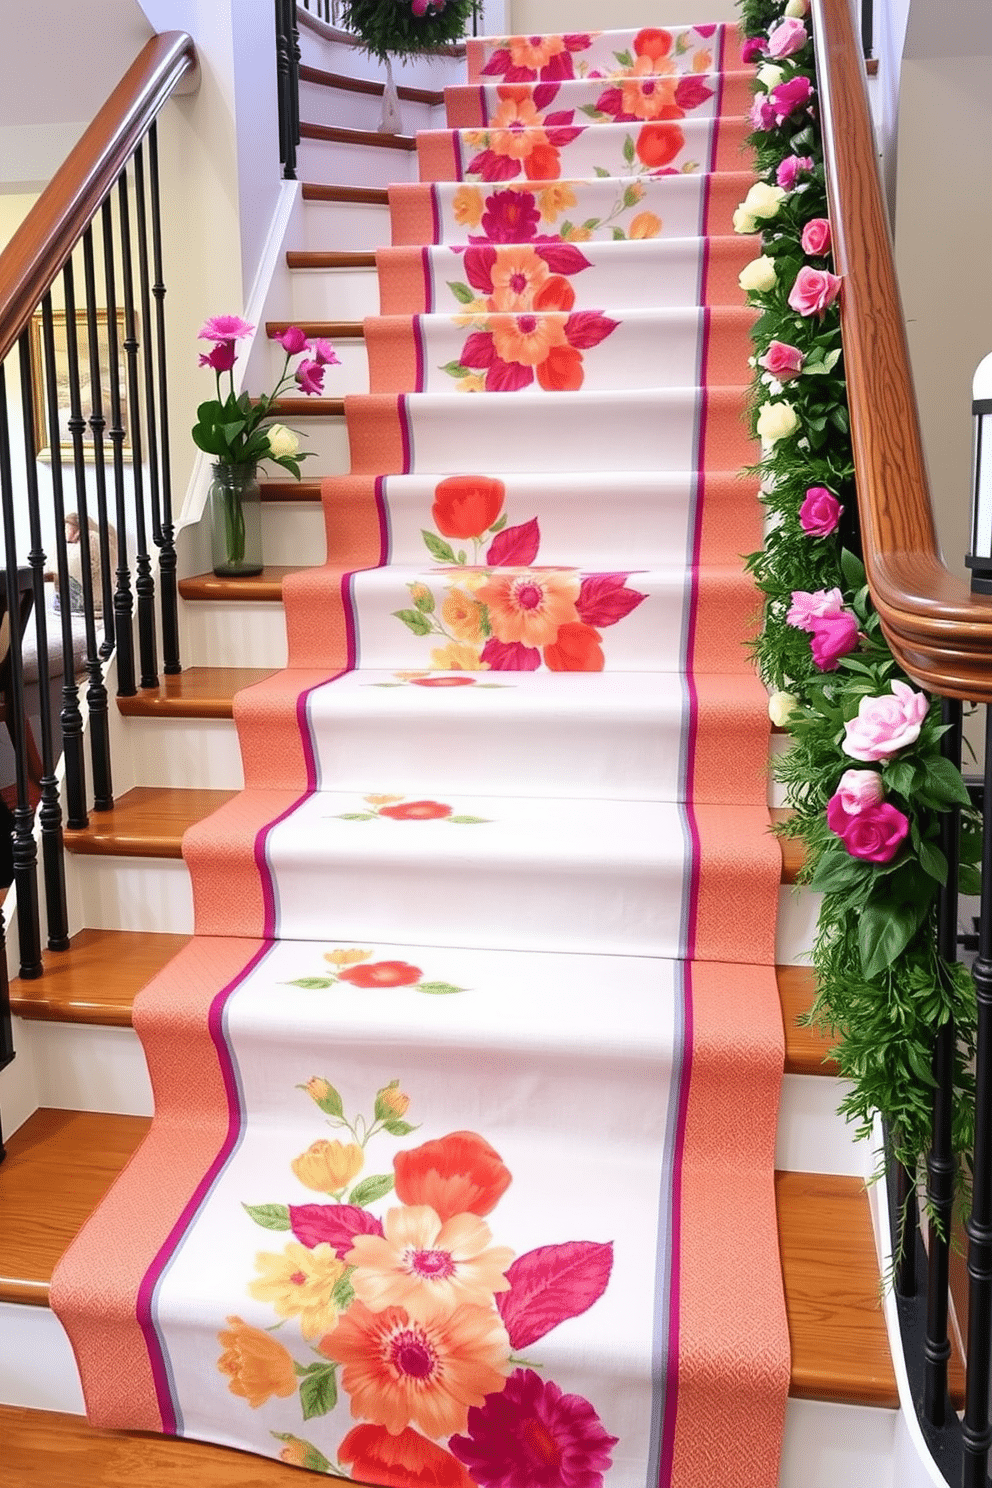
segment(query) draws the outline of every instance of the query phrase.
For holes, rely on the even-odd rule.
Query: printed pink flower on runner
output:
[[[490,1306],[496,1293],[508,1292],[510,1285],[505,1274],[515,1256],[511,1248],[491,1246],[492,1232],[484,1221],[473,1214],[459,1214],[443,1222],[429,1205],[389,1209],[384,1220],[384,1236],[360,1235],[346,1258],[347,1264],[356,1268],[350,1280],[360,1301],[376,1311],[399,1304],[414,1316],[428,1315],[438,1307],[451,1309],[462,1304]]]

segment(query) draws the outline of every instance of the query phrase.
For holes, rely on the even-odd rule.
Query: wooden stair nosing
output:
[[[278,603],[282,602],[282,582],[289,573],[296,572],[299,566],[266,565],[260,575],[234,578],[217,576],[211,572],[189,576],[179,581],[178,587],[181,597],[188,601],[240,601]]]
[[[345,398],[331,398],[316,396],[304,397],[281,397],[273,400],[269,405],[269,411],[291,418],[343,417],[345,412]]]
[[[289,250],[286,254],[287,265],[291,270],[335,269],[354,269],[375,270],[376,266],[375,252]]]
[[[386,85],[378,80],[362,78],[331,72],[302,63],[299,69],[299,80],[334,89],[382,97]],[[427,90],[400,84],[396,89],[398,97],[404,101],[439,107],[444,104],[444,92],[437,90]]]
[[[417,151],[416,140],[414,136],[392,132],[360,129],[339,126],[300,122],[300,140],[306,139],[330,143],[354,145],[364,148],[383,148],[411,152]]]
[[[867,1195],[861,1180],[837,1175],[776,1173],[775,1190],[792,1358],[792,1396],[890,1408],[899,1403],[880,1303],[880,1283]],[[64,1250],[130,1156],[149,1127],[148,1118],[49,1109],[38,1111],[8,1140],[8,1157],[0,1177],[0,1301],[47,1307],[51,1273]],[[960,1360],[952,1372],[952,1391],[960,1388]]]
[[[80,855],[180,859],[182,837],[187,829],[205,818],[238,793],[237,791],[196,788],[136,787],[121,796],[112,810],[100,812],[91,811],[88,828],[64,831],[64,843],[68,852]]]
[[[309,338],[344,339],[363,339],[365,334],[364,324],[363,320],[288,320],[284,321],[267,321],[265,326],[266,334],[269,338],[277,337],[290,328],[300,328]]]
[[[322,183],[304,182],[302,186],[302,196],[304,200],[388,206],[388,191],[384,188],[370,188],[350,186],[326,185]]]
[[[233,698],[238,691],[262,681],[273,675],[276,668],[194,667],[185,669],[175,676],[164,677],[156,688],[141,689],[134,696],[117,698],[118,711],[125,717],[175,717],[209,719],[233,719]]]
[[[264,502],[287,502],[320,503],[322,499],[322,483],[320,479],[296,481],[290,478],[263,480],[259,482],[261,499]]]

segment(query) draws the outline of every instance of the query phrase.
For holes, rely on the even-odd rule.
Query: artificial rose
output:
[[[788,0],[784,10],[784,15],[788,17],[796,17],[800,18],[805,16],[809,13],[810,5],[810,0]]]
[[[844,811],[851,816],[858,815],[867,808],[879,805],[883,801],[885,792],[881,775],[873,770],[848,769],[841,776],[834,799],[839,800]]]
[[[793,627],[809,632],[813,630],[815,620],[825,617],[836,617],[844,612],[844,601],[842,592],[838,587],[830,590],[808,591],[793,591],[791,595],[792,604],[786,616],[786,622]]]
[[[863,860],[878,863],[889,862],[894,858],[909,832],[909,822],[904,813],[887,802],[867,807],[855,815],[847,814],[837,794],[827,804],[827,822],[830,829],[840,837],[850,855]]]
[[[826,271],[804,266],[799,272],[788,297],[789,306],[803,316],[822,315],[837,298],[841,285],[841,277]]]
[[[763,182],[756,182],[749,190],[742,204],[743,209],[753,217],[760,220],[769,220],[774,218],[778,213],[786,193],[781,187],[773,186]]]
[[[800,173],[812,171],[814,162],[811,157],[789,155],[782,160],[777,168],[776,175],[777,184],[785,190],[789,191],[794,190]]]
[[[774,261],[765,254],[745,265],[738,277],[739,286],[746,292],[755,292],[762,293],[770,291],[775,285],[777,276]]]
[[[757,219],[744,209],[742,205],[733,212],[732,224],[735,232],[744,235],[754,234],[757,230]]]
[[[891,683],[891,695],[861,698],[857,717],[845,722],[845,738],[842,742],[841,748],[849,757],[868,762],[885,761],[917,740],[930,703],[925,694],[915,690],[902,681],[896,680]]]
[[[758,363],[779,382],[784,382],[798,376],[802,371],[805,359],[801,351],[790,344],[774,340],[769,343],[766,353],[757,359]]]
[[[756,432],[765,447],[771,446],[780,440],[794,434],[800,423],[792,403],[781,401],[765,403],[759,411],[756,423]]]
[[[768,33],[767,50],[769,55],[776,58],[784,58],[792,56],[805,46],[809,38],[803,22],[799,18],[787,16]]]
[[[299,438],[297,434],[282,424],[275,424],[268,427],[266,431],[271,456],[275,458],[290,457],[295,457],[299,450]]]
[[[770,103],[774,109],[776,122],[780,123],[808,105],[812,95],[812,86],[805,76],[799,76],[777,86],[769,95]]]
[[[754,98],[749,114],[749,118],[753,129],[764,131],[772,129],[777,121],[776,109],[766,92],[757,92]]]
[[[801,244],[804,252],[811,256],[823,256],[829,251],[831,244],[831,230],[829,221],[824,218],[816,218],[809,221],[804,227],[801,238]]]
[[[750,64],[763,55],[764,49],[764,44],[761,38],[754,37],[749,39],[745,42],[741,52],[741,59],[746,64]]]
[[[836,530],[844,507],[826,487],[815,486],[807,489],[804,500],[799,510],[799,520],[803,531],[809,536],[820,537],[828,536]]]
[[[836,670],[839,659],[856,649],[859,635],[857,618],[850,611],[844,610],[838,615],[818,617],[811,624],[811,652],[814,663],[820,671],[831,671]]]
[[[280,334],[275,334],[270,338],[277,341],[289,355],[298,355],[312,348],[306,335],[299,326],[290,326]]]
[[[798,703],[797,697],[786,691],[776,691],[770,695],[768,702],[768,713],[771,723],[777,727],[784,727]]]
[[[766,63],[757,70],[757,82],[768,91],[777,86],[785,80],[785,71],[773,63]]]

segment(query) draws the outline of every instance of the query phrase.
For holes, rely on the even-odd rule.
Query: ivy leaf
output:
[[[960,772],[949,760],[938,754],[925,761],[924,789],[946,802],[966,806],[970,804],[970,798]]]
[[[919,840],[918,855],[921,866],[928,876],[934,879],[942,886],[946,885],[948,876],[948,863],[944,852],[930,839],[924,837]]]
[[[334,1408],[337,1402],[337,1386],[335,1365],[316,1365],[303,1379],[299,1391],[304,1421],[325,1415]]]
[[[394,1183],[393,1175],[380,1174],[370,1176],[363,1180],[352,1189],[348,1199],[349,1203],[363,1208],[383,1197],[393,1189]]]
[[[393,612],[395,618],[400,619],[416,636],[425,636],[431,633],[431,623],[418,609],[407,609],[397,612]]]
[[[243,1203],[244,1210],[254,1222],[264,1228],[275,1231],[288,1231],[291,1227],[288,1206],[280,1204],[247,1205]]]
[[[467,989],[441,981],[434,982],[421,982],[417,984],[416,990],[429,995],[449,995],[463,992]]]
[[[886,902],[882,904],[867,904],[862,911],[858,928],[858,937],[863,975],[869,980],[879,976],[901,955],[921,924],[926,909],[925,905]]]
[[[444,539],[429,531],[422,529],[421,535],[428,550],[437,561],[444,564],[455,564],[455,555],[453,549]]]
[[[470,303],[476,298],[468,284],[460,282],[448,281],[447,283],[448,287],[459,302],[466,304]]]

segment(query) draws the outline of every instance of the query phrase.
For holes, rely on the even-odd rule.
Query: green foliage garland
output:
[[[477,8],[476,0],[441,0],[428,4],[421,15],[415,15],[412,0],[346,0],[343,9],[343,24],[362,38],[366,50],[384,61],[389,56],[405,57],[460,40]]]
[[[797,47],[786,57],[765,56],[768,35],[785,17],[784,0],[741,0],[742,30],[762,47],[751,143],[764,189],[736,215],[737,231],[761,231],[761,260],[750,277],[749,301],[760,314],[753,331],[755,375],[749,409],[752,431],[764,434],[760,467],[768,533],[763,550],[747,560],[764,600],[763,628],[753,648],[760,675],[774,692],[769,710],[791,735],[791,746],[775,767],[793,814],[784,831],[807,844],[803,883],[824,896],[812,956],[818,988],[813,1020],[840,1037],[837,1060],[850,1089],[841,1109],[866,1137],[877,1111],[888,1123],[895,1156],[914,1172],[932,1142],[932,1054],[937,1030],[953,1017],[957,1033],[953,1135],[962,1187],[967,1188],[973,1133],[973,1057],[976,1020],[974,988],[969,971],[937,954],[936,900],[949,868],[939,844],[941,813],[962,806],[960,891],[977,892],[980,829],[959,772],[942,757],[940,700],[932,700],[915,739],[867,762],[844,752],[845,725],[857,717],[862,699],[889,697],[893,681],[919,689],[898,667],[883,637],[858,557],[857,513],[838,309],[832,302],[819,314],[800,314],[788,301],[801,268],[830,269],[829,251],[813,256],[802,247],[803,228],[827,215],[822,147],[816,117],[816,79],[812,40],[791,26]],[[847,770],[876,771],[885,804],[906,821],[906,837],[886,862],[855,856],[827,823],[827,807]],[[828,656],[826,670],[816,666],[808,631],[787,620],[794,593],[811,596],[839,590],[853,638],[846,654]],[[819,536],[804,530],[799,511],[811,487],[825,488],[843,507],[835,530]],[[804,360],[799,374],[778,380],[761,365],[773,341],[798,350]],[[774,88],[805,78],[812,89],[808,100],[786,116]],[[790,155],[810,162],[790,179],[791,162],[778,191],[778,171]]]

